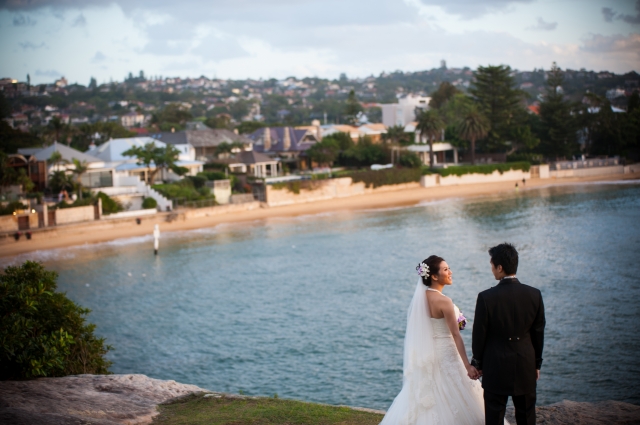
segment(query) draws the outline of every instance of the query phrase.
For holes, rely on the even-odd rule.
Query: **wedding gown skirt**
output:
[[[406,376],[402,391],[396,397],[380,425],[484,425],[484,412],[483,391],[480,381],[470,379],[459,355],[452,336],[444,319],[436,319],[430,318],[434,335],[433,339],[435,360],[429,370],[425,370],[424,376]],[[428,388],[428,398],[424,394],[418,395],[414,389],[426,384]],[[421,382],[410,383],[406,380],[416,380]]]

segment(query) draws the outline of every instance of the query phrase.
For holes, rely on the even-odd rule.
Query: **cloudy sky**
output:
[[[70,81],[86,85],[92,75],[100,82],[123,79],[130,71],[136,74],[142,69],[147,76],[201,76],[238,79],[249,78],[276,78],[314,76],[334,78],[344,71],[350,77],[376,75],[384,71],[415,71],[437,67],[443,58],[449,67],[507,64],[517,69],[549,68],[554,60],[561,68],[605,70],[621,73],[640,70],[640,0],[180,0],[0,0],[0,76],[25,80],[28,72],[33,83],[49,82],[63,75]]]

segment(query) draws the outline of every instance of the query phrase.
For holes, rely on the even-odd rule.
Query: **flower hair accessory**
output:
[[[428,277],[429,275],[429,266],[423,262],[416,267],[416,269],[419,275],[420,276],[424,278]]]

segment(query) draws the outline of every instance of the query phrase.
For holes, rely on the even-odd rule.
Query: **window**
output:
[[[81,181],[83,186],[92,188],[103,187],[108,187],[113,186],[113,180],[111,171],[103,171],[99,172],[95,172],[87,173],[81,176]]]

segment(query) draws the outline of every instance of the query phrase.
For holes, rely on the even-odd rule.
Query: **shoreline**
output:
[[[373,210],[416,206],[422,203],[451,199],[468,199],[490,195],[514,193],[514,181],[504,182],[441,187],[419,188],[397,190],[291,205],[263,208],[184,220],[165,221],[166,214],[147,218],[143,216],[141,225],[136,224],[133,218],[116,222],[90,222],[50,228],[47,232],[34,232],[31,240],[22,239],[18,241],[10,240],[0,244],[0,258],[12,257],[31,252],[106,242],[120,239],[151,235],[155,224],[160,224],[161,232],[176,232],[214,227],[220,224],[231,223],[253,222],[270,219],[314,215],[331,212]],[[640,173],[579,178],[547,179],[532,179],[527,181],[525,186],[519,188],[520,192],[551,187],[574,186],[587,183],[640,182]]]

